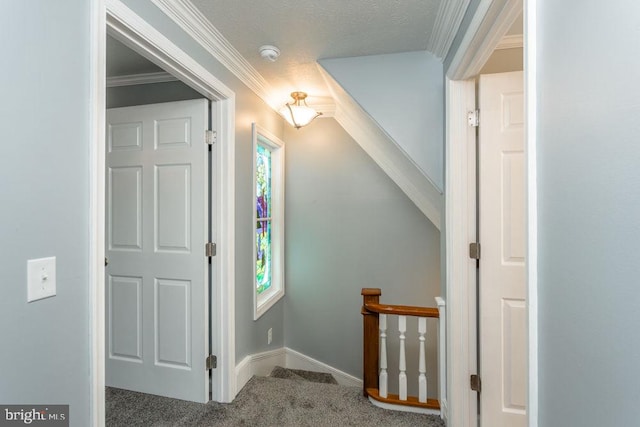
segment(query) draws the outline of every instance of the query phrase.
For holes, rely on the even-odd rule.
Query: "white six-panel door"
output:
[[[106,254],[108,260],[106,271],[106,382],[109,386],[198,402],[208,402],[209,382],[204,360],[209,351],[208,327],[208,263],[204,253],[208,230],[208,149],[204,139],[208,123],[208,100],[196,100],[111,109],[107,110],[106,171]]]
[[[480,124],[479,141],[479,231],[482,248],[479,273],[480,289],[479,295],[480,371],[482,382],[480,405],[481,425],[487,427],[513,427],[526,426],[527,354],[525,255],[526,242],[525,227],[525,185],[523,72],[480,75],[479,92]]]

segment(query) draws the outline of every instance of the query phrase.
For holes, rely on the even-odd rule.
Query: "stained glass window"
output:
[[[254,181],[253,217],[254,249],[253,265],[255,282],[253,286],[254,321],[265,313],[285,295],[284,271],[284,169],[285,149],[284,142],[274,135],[254,123],[252,127],[254,163],[253,177]]]
[[[271,151],[261,145],[257,145],[256,160],[256,289],[259,295],[271,287],[272,279],[272,242],[271,227],[272,185],[271,178],[272,172]]]

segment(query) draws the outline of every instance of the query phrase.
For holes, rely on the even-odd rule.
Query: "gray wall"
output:
[[[2,282],[0,289],[0,402],[4,404],[70,404],[71,426],[89,426],[89,281],[88,272],[89,236],[89,127],[90,49],[89,2],[78,0],[54,1],[3,2],[0,17],[0,48],[3,58],[2,77],[0,81],[0,125],[3,149],[0,158],[0,275]],[[27,304],[26,279],[26,260],[47,256],[57,256],[57,296]]]
[[[236,363],[240,362],[244,356],[269,349],[281,347],[284,343],[283,326],[284,311],[282,301],[278,303],[257,321],[253,320],[253,249],[254,236],[252,188],[252,152],[251,123],[256,122],[277,136],[282,137],[284,121],[259,98],[174,23],[148,0],[125,0],[124,3],[207,69],[236,93],[236,126],[235,130],[236,154],[236,265]],[[268,328],[273,328],[273,343],[267,347],[267,332]]]
[[[430,53],[423,51],[320,60],[320,63],[326,70],[408,155],[441,192],[444,187],[444,83],[442,63]]]
[[[640,333],[640,295],[638,269],[638,243],[640,239],[640,104],[636,79],[640,72],[638,52],[640,3],[634,0],[596,1],[572,1],[538,0],[537,133],[538,214],[539,382],[539,426],[550,427],[629,426],[638,424],[640,417]]]
[[[195,99],[204,98],[202,95],[185,84],[179,81],[168,82],[115,87],[107,88],[106,97],[106,102],[107,108],[125,107],[130,106]]]
[[[393,304],[435,306],[434,297],[439,295],[440,283],[439,232],[394,183],[343,129],[333,118],[315,120],[310,126],[297,130],[287,127],[284,134],[287,146],[286,173],[286,294],[285,298],[286,346],[360,378],[362,374],[362,344],[361,287],[382,288],[382,302]],[[417,340],[417,327],[411,324],[407,341],[413,345]],[[428,360],[435,361],[435,341],[430,341]],[[429,378],[435,386],[435,362]],[[410,358],[409,364],[414,368],[416,358]],[[430,337],[435,339],[435,330],[431,329]],[[390,366],[397,367],[397,362],[391,361]],[[389,334],[397,337],[397,331]]]

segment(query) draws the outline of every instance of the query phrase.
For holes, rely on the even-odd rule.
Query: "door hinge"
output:
[[[214,355],[208,355],[206,359],[206,370],[210,370],[218,368],[217,367],[217,357]]]
[[[472,391],[480,392],[481,390],[481,380],[479,375],[475,374],[474,374],[470,376],[470,387]]]
[[[206,142],[208,145],[212,145],[216,143],[217,141],[217,133],[216,131],[208,130],[206,132]]]
[[[478,127],[479,125],[479,110],[474,110],[476,111],[469,111],[468,114],[468,123],[470,127]]]
[[[480,243],[470,243],[469,248],[469,257],[472,259],[479,260],[481,256],[481,248]]]
[[[208,242],[205,246],[205,256],[210,257],[216,256],[217,246],[216,248],[216,243]]]

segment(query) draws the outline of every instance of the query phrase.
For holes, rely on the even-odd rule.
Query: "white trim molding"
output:
[[[286,348],[278,348],[278,349],[254,354],[247,356],[235,367],[236,381],[238,393],[254,375],[265,376],[269,376],[274,367],[279,366],[285,367],[286,363]]]
[[[436,297],[435,300],[439,311],[438,334],[438,375],[439,391],[438,395],[440,402],[440,415],[442,419],[446,420],[448,419],[447,408],[447,354],[447,329],[446,322],[447,318],[446,311],[446,301],[441,297]]]
[[[90,72],[90,125],[89,160],[90,164],[89,177],[89,245],[89,284],[90,352],[90,425],[101,427],[105,425],[105,303],[105,268],[104,264],[105,250],[105,128],[106,89],[105,85],[106,73],[106,21],[104,0],[91,1]]]
[[[446,172],[446,280],[448,340],[447,346],[448,362],[447,372],[449,424],[457,426],[474,427],[478,423],[476,394],[469,389],[469,375],[477,373],[476,308],[476,297],[475,293],[477,276],[475,262],[468,257],[468,244],[476,240],[475,129],[467,127],[467,112],[475,110],[475,78],[503,36],[523,10],[523,0],[481,0],[480,4],[446,74]],[[530,355],[533,350],[529,347],[529,379],[537,363]],[[531,406],[528,410],[531,427],[535,427],[533,412],[538,408],[530,401]],[[536,315],[530,305],[529,318],[530,325]],[[536,274],[529,263],[529,275]],[[527,109],[532,106],[527,94]],[[529,205],[529,215],[536,206]],[[534,389],[529,384],[529,394]],[[530,328],[528,340],[532,340]],[[526,113],[535,114],[535,109]],[[530,252],[532,243],[527,243]],[[530,193],[527,200],[532,203]],[[531,223],[528,232],[532,234]],[[532,180],[530,172],[527,179]],[[525,73],[528,66],[525,62]],[[531,158],[528,164],[531,168]]]
[[[521,34],[519,35],[507,35],[502,38],[496,46],[494,50],[510,49],[519,48],[523,48],[524,45],[523,40],[523,35]]]
[[[318,64],[319,69],[336,102],[335,119],[399,187],[435,226],[440,230],[442,206],[444,202],[442,194],[435,184],[431,181],[400,147],[353,99],[329,74],[322,66]]]
[[[218,369],[212,371],[212,399],[221,402],[231,402],[236,394],[235,355],[235,164],[235,93],[196,61],[136,14],[119,0],[106,0],[106,30],[109,34],[156,64],[195,90],[216,103],[214,115],[218,132],[218,143],[214,145],[214,171],[218,172],[213,178],[216,199],[213,229],[217,231],[216,240],[218,251],[214,282],[216,286],[212,293],[212,308],[216,330],[212,330],[212,349],[218,357]],[[92,240],[93,249],[91,277],[103,288],[92,296],[98,300],[92,309],[92,317],[99,316],[94,323],[94,332],[102,335],[101,339],[94,340],[92,355],[100,363],[104,363],[104,347],[100,347],[104,341],[104,314],[97,310],[104,310],[104,273],[104,215],[105,208],[104,181],[91,186],[91,200],[97,199],[97,214],[91,214],[97,224],[92,224],[92,229],[96,229],[97,238]],[[98,153],[104,153],[104,128],[94,131],[95,144]],[[93,169],[104,176],[104,157],[92,156]],[[97,108],[97,117],[105,117],[105,105],[102,101]],[[106,43],[96,47],[99,57],[105,57]],[[104,398],[94,410],[97,414],[104,414]],[[95,77],[106,86],[103,71],[95,71]],[[104,119],[93,118],[96,128],[104,127]],[[96,389],[99,379],[92,377],[92,389]],[[95,30],[105,34],[105,25]]]
[[[313,108],[317,111],[323,114],[318,119],[327,118],[335,118],[336,105],[332,97],[327,97],[309,96],[306,100],[308,105]]]
[[[446,1],[441,1],[434,26],[427,45],[427,50],[433,53],[437,58],[441,59],[446,56],[455,37],[462,21],[465,13],[471,0],[448,0]]]
[[[156,29],[141,18],[119,0],[107,0],[107,23],[108,33],[128,47],[138,52],[142,52],[145,57],[208,98],[214,100],[235,99],[235,93],[225,85],[205,68],[179,48],[171,41]]]
[[[209,54],[223,65],[277,113],[282,104],[282,94],[277,93],[261,74],[242,56],[220,32],[199,10],[190,0],[151,0],[155,5],[182,29],[188,35],[201,45]],[[332,117],[336,107],[332,99],[327,97],[315,98],[311,95],[307,101],[308,105],[323,113],[323,117]]]
[[[449,67],[446,71],[446,76],[453,80],[464,80],[476,76],[480,71],[500,41],[523,11],[523,0],[481,0],[461,43]]]
[[[527,202],[527,293],[528,321],[528,394],[527,411],[529,427],[538,427],[539,394],[538,371],[538,268],[538,259],[537,172],[537,33],[538,24],[537,20],[538,0],[526,0],[524,14],[525,30],[525,40],[524,63],[525,83],[526,145],[525,145],[527,176],[526,180]]]
[[[476,240],[476,152],[475,145],[476,137],[475,128],[469,126],[466,119],[467,113],[475,110],[475,80],[453,81],[446,79],[446,115],[447,119],[446,158],[446,257],[447,333],[447,417],[452,426],[472,427],[477,425],[477,400],[475,394],[469,387],[469,375],[477,373],[476,316],[476,262],[468,257],[468,245]]]
[[[188,0],[151,0],[155,5],[172,20],[189,36],[199,43],[209,53],[269,105],[273,108],[277,108],[272,97],[273,90],[269,84],[259,72],[253,68],[250,64],[192,3]]]
[[[266,376],[270,374],[274,367],[279,366],[291,369],[305,370],[309,371],[327,373],[331,374],[340,385],[357,387],[361,388],[363,385],[362,380],[301,353],[286,347],[282,347],[277,349],[246,356],[236,367],[235,371],[236,375],[236,382],[238,386],[238,391],[243,388],[253,375]]]
[[[128,86],[146,84],[160,83],[176,81],[179,80],[167,72],[161,71],[162,72],[143,73],[139,74],[112,76],[106,78],[106,85],[108,88],[115,87]]]
[[[361,379],[335,368],[292,349],[285,347],[286,353],[286,360],[285,367],[292,369],[306,370],[310,371],[328,373],[332,375],[340,385],[358,387],[362,388],[363,384]]]

